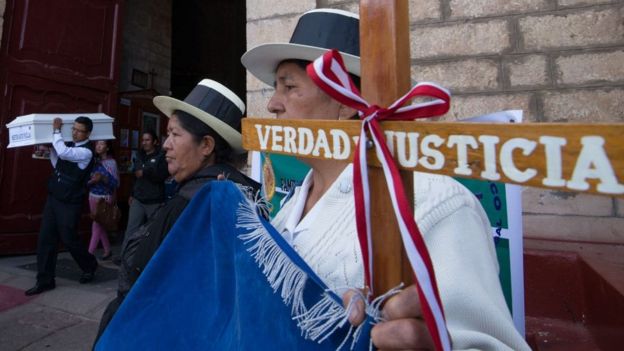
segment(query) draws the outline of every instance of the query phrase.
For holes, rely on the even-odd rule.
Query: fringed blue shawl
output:
[[[349,349],[368,350],[370,323],[368,322],[354,334],[348,323],[339,297],[332,293],[268,222],[258,216],[254,203],[248,200],[233,183],[226,181],[214,181],[206,184],[193,198],[124,301],[97,344],[96,350],[321,350]]]

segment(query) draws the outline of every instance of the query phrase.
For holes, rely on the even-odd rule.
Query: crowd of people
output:
[[[246,160],[246,153],[241,144],[241,123],[245,110],[244,102],[223,84],[205,78],[182,100],[159,95],[153,103],[168,118],[167,139],[161,144],[155,131],[144,131],[139,156],[134,171],[135,181],[129,203],[129,215],[119,259],[118,293],[103,314],[94,348],[100,350],[112,349],[113,331],[106,332],[119,310],[141,295],[130,294],[170,234],[175,232],[181,215],[199,205],[195,195],[213,181],[233,183],[250,202],[259,203],[260,185],[240,171]],[[453,349],[524,350],[529,347],[514,326],[502,294],[488,220],[478,201],[462,186],[451,178],[417,173],[415,185],[416,206],[415,217],[431,255]],[[356,226],[353,188],[345,185],[353,183],[353,168],[350,164],[332,160],[303,159],[312,169],[270,224],[280,238],[268,239],[268,245],[283,241],[288,247],[279,247],[273,255],[284,255],[294,262],[300,259],[321,279],[320,285],[344,299],[344,306],[349,309],[348,320],[356,327],[368,318],[365,300],[349,301],[365,288],[364,270]],[[92,212],[99,201],[115,203],[120,180],[110,141],[89,141],[92,122],[81,116],[74,123],[71,143],[65,144],[60,133],[61,119],[55,120],[51,159],[54,168],[39,237],[37,284],[25,294],[33,295],[55,288],[54,274],[57,241],[62,241],[83,271],[80,283],[93,281],[98,264],[94,254],[99,242],[103,248],[102,260],[112,256],[106,232],[97,222],[93,222],[91,242],[87,250],[79,240],[76,228],[87,192]],[[306,73],[306,66],[329,49],[336,49],[343,54],[347,68],[355,81],[359,79],[359,21],[358,16],[344,11],[319,9],[303,13],[289,43],[261,44],[242,55],[242,63],[251,74],[275,89],[266,108],[277,118],[337,119],[358,119],[357,111],[333,99],[319,88]],[[412,285],[387,300],[369,331],[372,344],[381,349],[433,349],[433,342],[425,324],[416,288]],[[190,296],[200,303],[218,303],[224,292],[210,290],[203,296]],[[267,280],[292,280],[285,268],[271,272],[266,267]],[[169,199],[165,194],[165,181],[171,175],[178,187]],[[137,313],[130,316],[145,324],[160,323]],[[214,339],[206,341],[207,345],[224,345],[219,338],[227,334],[215,334]],[[219,262],[203,262],[208,272],[219,268]],[[240,301],[241,306],[260,304],[264,301]],[[181,346],[184,338],[194,338],[198,335],[179,335]],[[437,184],[434,188],[419,188],[419,184]],[[286,323],[291,323],[301,316],[293,315]],[[328,345],[334,349],[343,345],[338,343]],[[157,284],[171,284],[165,278]],[[214,279],[239,279],[235,276]],[[149,335],[157,341],[160,335]],[[260,210],[259,221],[265,220]],[[433,177],[435,182],[423,182]],[[250,285],[267,283],[255,281]]]

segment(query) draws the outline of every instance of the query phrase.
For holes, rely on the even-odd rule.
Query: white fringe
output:
[[[305,306],[303,299],[303,291],[308,278],[306,274],[290,260],[287,255],[282,252],[261,223],[256,210],[257,199],[248,199],[246,203],[240,203],[237,212],[237,228],[243,228],[248,232],[238,236],[248,246],[247,250],[262,270],[274,292],[280,292],[280,296],[285,304],[291,307],[291,316],[301,330],[303,338],[321,343],[331,336],[334,332],[348,323],[348,318],[355,302],[360,299],[364,301],[366,314],[372,317],[374,324],[383,321],[380,308],[384,301],[400,292],[403,287],[403,283],[375,299],[369,304],[363,294],[354,295],[346,309],[332,298],[326,290],[320,301],[310,307]],[[365,323],[361,323],[358,327],[351,327],[337,350],[341,350],[346,345],[348,340],[351,339],[350,350],[353,350]],[[369,341],[369,350],[373,349],[372,340]]]
[[[379,296],[370,303],[361,291],[356,290],[359,294],[354,295],[351,299],[346,311],[347,320],[356,301],[360,300],[364,301],[366,314],[372,318],[372,324],[376,324],[386,319],[382,317],[381,311],[381,307],[386,300],[400,292],[404,288],[404,283],[400,283],[398,286]],[[359,340],[361,333],[363,329],[364,323],[362,323],[356,327],[352,335],[352,340],[350,350],[354,349],[357,341]],[[353,325],[350,329],[348,334],[336,350],[340,350],[346,343],[354,328]],[[374,347],[371,337],[369,341],[369,351],[373,351]]]
[[[381,310],[380,306],[388,299],[397,294],[404,288],[404,283],[400,283],[399,285],[391,289],[382,295],[381,295],[374,299],[371,303],[366,306],[366,314],[372,317],[374,324],[385,320],[381,314]]]
[[[304,338],[321,343],[329,337],[344,324],[347,317],[346,310],[332,299],[328,293],[324,294],[320,301],[310,307],[306,306],[303,300],[303,291],[308,278],[306,274],[289,259],[287,255],[282,252],[261,223],[255,210],[252,202],[240,203],[237,213],[237,228],[244,228],[248,233],[239,235],[239,239],[243,240],[245,244],[250,246],[247,249],[262,270],[274,292],[279,292],[283,301],[287,306],[291,306],[291,314],[301,331]]]

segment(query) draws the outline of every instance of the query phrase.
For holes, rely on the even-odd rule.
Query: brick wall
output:
[[[504,109],[523,109],[526,120],[534,122],[622,122],[624,118],[624,2],[615,0],[410,0],[410,18],[411,76],[414,81],[435,81],[450,89],[453,94],[452,110],[442,119],[450,121]],[[573,241],[586,241],[624,244],[624,212],[624,201],[611,198],[526,188],[523,193],[525,237]],[[247,31],[248,49],[262,42],[287,40],[300,13],[316,7],[332,7],[358,12],[358,1],[323,0],[291,2],[283,0],[249,0],[247,7]],[[272,90],[248,75],[248,115],[253,116],[267,116],[266,104]]]
[[[280,0],[247,0],[247,27],[246,32],[248,49],[263,43],[288,41],[292,32],[301,13],[317,7],[316,0],[310,0],[290,1]],[[272,90],[247,72],[247,115],[252,116],[263,116],[268,115],[266,106]]]
[[[150,74],[147,88],[153,88],[163,94],[169,94],[170,89],[171,71],[171,0],[135,0],[137,1],[125,1],[123,21],[123,39],[121,51],[121,57],[119,87],[120,91],[136,90],[142,89],[131,84],[132,70],[136,69]]]

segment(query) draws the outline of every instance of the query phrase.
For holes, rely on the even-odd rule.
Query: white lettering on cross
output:
[[[331,129],[330,134],[333,140],[333,155],[334,159],[340,160],[347,159],[351,152],[351,146],[349,137],[347,133],[342,130],[338,129]]]
[[[284,132],[284,151],[289,153],[293,153],[297,151],[296,142],[296,131],[293,127],[287,126],[285,126],[283,130]]]
[[[309,155],[312,151],[314,147],[314,136],[311,130],[308,128],[301,127],[297,129],[298,133],[299,140],[298,147],[298,153],[302,155]]]
[[[429,134],[422,139],[421,144],[421,152],[423,156],[419,160],[420,164],[424,167],[431,170],[437,170],[441,169],[444,165],[445,161],[444,154],[438,150],[431,148],[431,144],[437,148],[444,143],[444,139],[434,134]],[[433,159],[432,163],[429,158]]]
[[[554,187],[561,187],[565,186],[566,182],[562,177],[562,163],[561,148],[566,145],[567,142],[565,138],[548,136],[541,136],[538,141],[545,146],[546,168],[546,177],[542,181],[543,185]]]
[[[271,127],[267,125],[264,126],[264,134],[262,130],[262,125],[255,124],[255,126],[258,136],[259,143],[262,150],[267,150],[269,137],[270,133]]]
[[[500,179],[500,175],[497,171],[496,162],[496,150],[495,148],[499,141],[499,137],[495,136],[483,135],[478,137],[478,139],[483,145],[484,162],[483,169],[481,173],[481,177],[486,179],[495,181]]]
[[[456,145],[457,145],[457,166],[454,170],[455,174],[462,175],[472,175],[472,169],[468,166],[467,146],[469,146],[473,149],[477,149],[478,145],[476,140],[473,136],[465,135],[451,135],[448,140],[447,145],[450,149]]]
[[[536,142],[523,138],[512,138],[504,143],[501,148],[500,157],[501,168],[504,174],[510,179],[517,182],[526,182],[537,174],[536,170],[532,168],[528,168],[522,172],[517,168],[513,159],[513,151],[516,149],[521,149],[524,156],[529,156],[534,150],[537,144]]]
[[[274,151],[283,151],[282,142],[283,138],[281,132],[283,131],[283,127],[281,126],[273,126],[271,136],[272,134],[272,145],[271,150]]]
[[[586,191],[594,187],[596,192],[613,195],[624,194],[624,187],[608,154],[605,145],[609,140],[602,136],[592,135],[579,137],[580,149],[576,140],[572,142],[565,136],[542,135],[533,137],[518,137],[502,140],[498,135],[441,134],[430,133],[426,134],[407,130],[384,130],[384,136],[389,150],[402,168],[417,171],[440,171],[444,174],[463,176],[475,176],[473,162],[482,162],[479,178],[492,181],[507,181],[532,185],[542,185],[552,188],[564,188],[575,191]],[[347,160],[354,152],[353,147],[358,144],[359,135],[349,135],[347,131],[339,128],[314,128],[290,126],[254,124],[259,150],[328,159]],[[576,157],[574,165],[564,165],[565,157]],[[539,145],[543,145],[543,149],[536,151]],[[453,164],[445,164],[447,159]]]
[[[610,194],[620,194],[624,193],[624,185],[618,183],[612,166],[608,158],[604,149],[604,139],[599,136],[586,136],[581,138],[582,149],[577,159],[571,180],[567,182],[567,187],[574,190],[585,190],[589,189],[589,185],[586,179],[597,179],[600,181],[596,187],[599,192]]]
[[[418,143],[419,133],[414,133],[396,132],[397,148],[398,160],[400,165],[404,167],[416,167],[418,163]],[[405,141],[407,137],[408,142]],[[409,152],[409,158],[407,155]]]
[[[324,153],[323,157],[326,158],[332,158],[332,154],[330,149],[329,144],[327,137],[327,136],[324,130],[320,129],[318,132],[317,138],[314,144],[314,147],[312,151],[312,155],[315,156],[320,156],[320,153],[321,149],[324,149]]]

